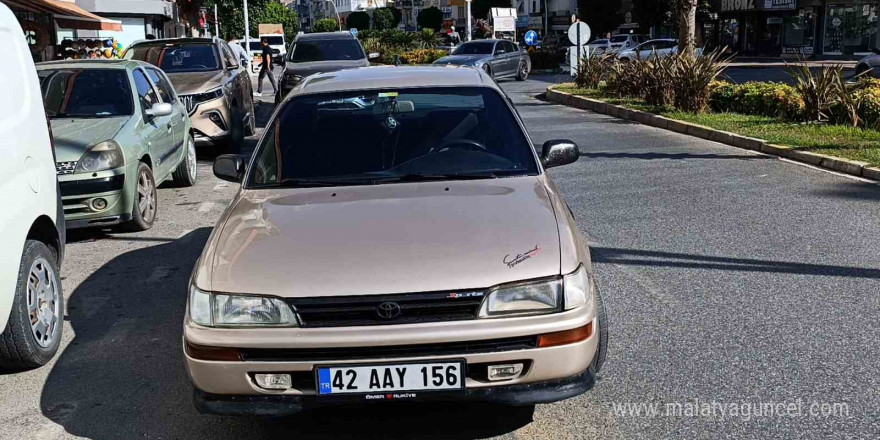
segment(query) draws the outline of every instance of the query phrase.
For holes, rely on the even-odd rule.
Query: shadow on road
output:
[[[192,269],[210,233],[210,228],[201,228],[179,239],[160,239],[166,243],[128,252],[118,256],[94,272],[72,293],[68,302],[68,315],[75,337],[52,368],[41,395],[41,409],[44,415],[73,435],[96,440],[109,440],[143,438],[218,439],[297,438],[301,439],[364,438],[469,439],[499,435],[518,429],[532,421],[533,407],[511,408],[487,405],[445,405],[385,404],[320,410],[282,419],[208,416],[198,414],[191,403],[192,387],[185,371],[181,343],[188,280]]]
[[[767,156],[757,155],[715,154],[676,153],[658,153],[654,152],[642,153],[633,153],[621,152],[617,153],[599,152],[581,152],[580,156],[590,158],[612,158],[635,159],[651,160],[662,159],[678,160],[697,159],[728,159],[751,160],[759,159],[762,160],[771,158]]]
[[[712,256],[633,249],[628,249],[601,247],[590,247],[593,262],[614,264],[657,267],[670,267],[723,270],[728,271],[766,272],[777,273],[802,274],[856,278],[880,279],[880,269],[845,266],[815,264],[742,258],[720,257]]]
[[[812,192],[815,194],[822,197],[836,198],[880,202],[880,184],[874,183],[856,183],[852,182],[839,185],[833,189],[824,189]]]

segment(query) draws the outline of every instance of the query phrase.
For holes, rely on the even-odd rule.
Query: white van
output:
[[[24,34],[16,18],[7,6],[0,4],[0,57],[0,79],[15,87],[6,87],[0,107],[0,178],[0,296],[0,367],[15,369],[39,367],[52,359],[59,347],[63,329],[64,301],[59,272],[64,250],[65,233],[63,209],[59,195],[53,144],[36,71]]]
[[[271,34],[259,34],[259,41],[262,41],[262,39],[266,39],[270,47],[279,51],[280,57],[283,58],[287,55],[287,47],[284,34],[282,33],[275,33]]]

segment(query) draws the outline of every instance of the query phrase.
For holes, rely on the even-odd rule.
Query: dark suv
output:
[[[211,143],[224,146],[233,151],[240,149],[245,135],[253,134],[255,130],[254,106],[251,82],[246,68],[242,66],[226,42],[217,38],[181,38],[150,40],[136,42],[125,51],[124,58],[146,61],[164,70],[185,106],[191,120],[196,143]]]
[[[315,73],[329,72],[358,67],[368,67],[370,63],[359,41],[349,31],[306,34],[299,35],[291,46],[286,56],[284,71],[280,80],[279,94],[276,98],[277,103],[304,78]]]

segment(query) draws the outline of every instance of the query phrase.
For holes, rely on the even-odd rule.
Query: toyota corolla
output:
[[[483,70],[468,68],[388,66],[313,75],[296,86],[276,110],[249,161],[234,155],[218,156],[213,167],[219,178],[242,183],[239,191],[219,221],[192,273],[183,340],[187,369],[193,382],[195,406],[204,413],[286,415],[311,406],[403,400],[491,401],[519,405],[553,402],[589,391],[605,358],[607,326],[603,302],[595,281],[588,248],[563,198],[544,170],[578,160],[578,147],[568,140],[548,140],[537,154],[510,101]]]

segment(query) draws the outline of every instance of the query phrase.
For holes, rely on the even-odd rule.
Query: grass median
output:
[[[557,86],[555,90],[600,100],[613,104],[660,115],[669,118],[765,140],[770,143],[787,146],[796,149],[870,163],[873,166],[880,166],[880,131],[840,125],[790,122],[773,117],[732,113],[714,113],[694,114],[682,112],[669,108],[651,106],[640,100],[614,97],[604,92],[603,88],[595,89],[581,89],[570,83]]]

